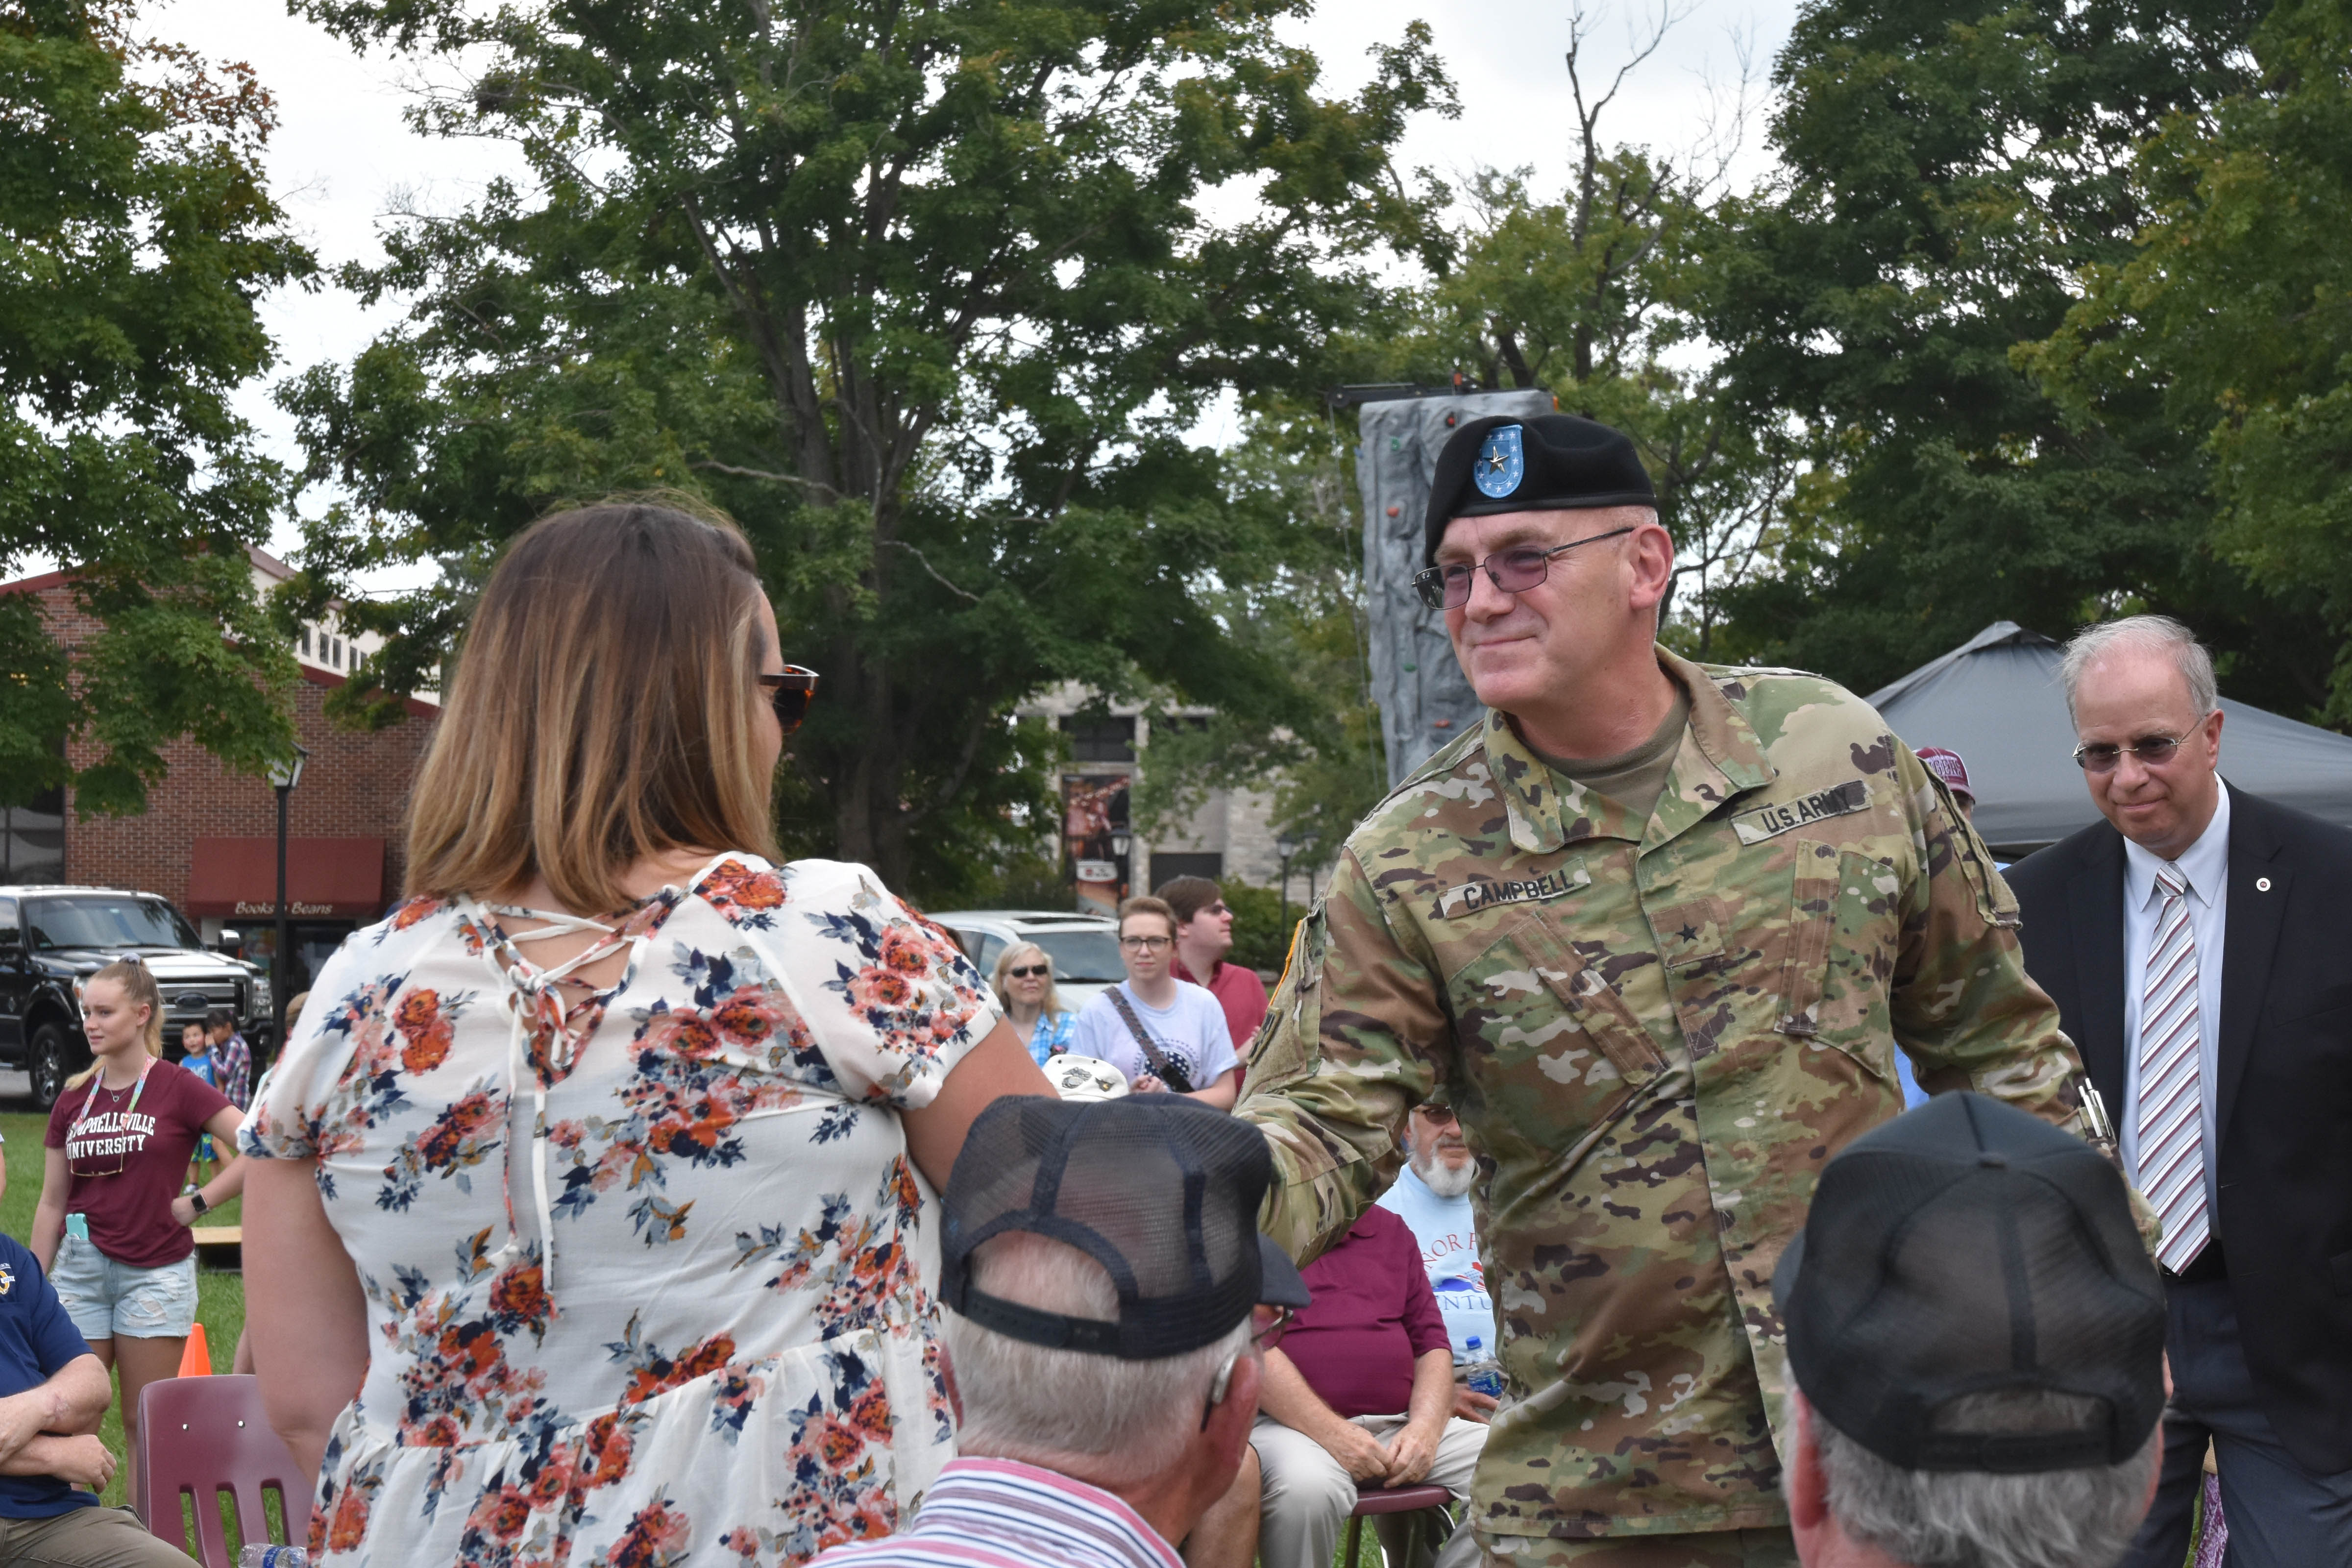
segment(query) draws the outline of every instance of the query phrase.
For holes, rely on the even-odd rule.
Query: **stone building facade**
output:
[[[1066,851],[1079,871],[1077,895],[1083,906],[1109,907],[1120,897],[1147,890],[1180,874],[1200,875],[1271,888],[1281,879],[1282,860],[1271,826],[1271,797],[1255,791],[1214,790],[1179,831],[1155,839],[1133,830],[1124,814],[1123,789],[1112,781],[1133,781],[1150,742],[1151,721],[1138,703],[1110,704],[1108,717],[1081,718],[1092,694],[1070,685],[1022,706],[1020,717],[1046,719],[1070,737],[1073,757],[1063,768]]]

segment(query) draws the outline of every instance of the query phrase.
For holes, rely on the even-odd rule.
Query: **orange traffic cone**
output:
[[[187,1339],[177,1375],[183,1377],[213,1375],[205,1328],[199,1321],[194,1323]]]

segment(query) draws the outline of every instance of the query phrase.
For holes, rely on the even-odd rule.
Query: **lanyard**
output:
[[[80,1132],[86,1125],[95,1096],[103,1082],[103,1068],[92,1077],[90,1089],[80,1112],[77,1116],[68,1131],[69,1138]],[[135,1112],[149,1072],[156,1058],[146,1056],[131,1100],[120,1114],[126,1117]]]

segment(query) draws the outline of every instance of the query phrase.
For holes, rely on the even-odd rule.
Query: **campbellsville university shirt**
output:
[[[1342,1416],[1402,1415],[1409,1407],[1415,1362],[1429,1351],[1449,1349],[1448,1337],[1412,1232],[1397,1214],[1376,1205],[1367,1208],[1340,1243],[1301,1270],[1312,1303],[1295,1317],[1280,1344],[1312,1390]]]
[[[143,1092],[131,1085],[116,1092],[104,1087],[102,1074],[61,1094],[51,1111],[44,1144],[66,1151],[70,1178],[66,1209],[86,1215],[89,1238],[108,1258],[131,1268],[149,1268],[177,1263],[194,1250],[191,1231],[173,1218],[170,1206],[185,1184],[194,1146],[205,1122],[232,1103],[214,1088],[177,1065],[158,1059],[149,1067]]]

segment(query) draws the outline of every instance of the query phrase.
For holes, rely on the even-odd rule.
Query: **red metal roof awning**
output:
[[[385,841],[379,837],[360,838],[291,838],[288,844],[287,875],[288,915],[292,918],[377,918],[384,908]],[[185,912],[194,917],[272,918],[276,909],[277,842],[274,837],[199,838],[194,842]]]

